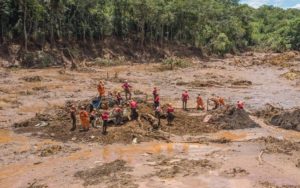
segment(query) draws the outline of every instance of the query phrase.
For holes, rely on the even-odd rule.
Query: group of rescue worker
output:
[[[107,97],[111,100],[115,101],[114,106],[112,113],[114,116],[116,125],[120,125],[123,124],[123,103],[128,101],[131,111],[130,119],[135,121],[138,117],[138,113],[137,110],[138,104],[135,100],[131,99],[132,93],[131,95],[131,90],[132,86],[126,80],[122,86],[125,93],[125,102],[122,96],[119,91],[114,95],[109,91]],[[96,123],[100,118],[103,122],[102,126],[103,128],[102,133],[107,135],[108,120],[109,122],[110,114],[107,110],[109,108],[105,105],[104,110],[98,117],[95,109],[91,103],[89,113],[85,106],[81,106],[79,114],[81,126],[82,126],[82,131],[89,131],[90,125],[94,128],[98,128],[96,127]],[[76,115],[77,111],[74,103],[70,108],[70,115],[72,122],[72,127],[70,131],[76,130]],[[105,86],[103,81],[100,81],[97,87],[98,93],[98,97],[99,101],[103,100],[105,96],[106,91],[105,90]]]
[[[124,91],[125,95],[125,101],[123,98],[120,91],[116,92],[113,96],[112,92],[108,92],[108,96],[111,100],[115,101],[113,108],[112,113],[115,119],[114,123],[117,125],[123,125],[123,105],[128,104],[131,111],[129,120],[137,120],[139,115],[137,110],[138,106],[138,102],[132,99],[131,91],[132,87],[126,79],[121,87]],[[82,131],[89,131],[90,125],[94,128],[98,128],[96,127],[96,123],[100,118],[102,121],[102,133],[107,135],[108,120],[109,122],[110,114],[108,111],[108,107],[106,106],[101,114],[97,115],[96,111],[92,105],[88,113],[85,106],[81,106],[80,109],[79,115],[82,128]],[[167,119],[167,124],[171,125],[175,117],[174,113],[175,109],[171,103],[168,104],[162,108],[160,102],[160,97],[159,92],[157,87],[154,87],[152,94],[153,94],[153,104],[155,116],[158,120],[158,127],[161,123],[161,117],[163,113],[163,110],[165,110]],[[213,102],[213,106],[212,110],[216,110],[220,107],[226,107],[224,98],[218,96],[207,99],[207,106],[211,102]],[[76,115],[77,111],[74,103],[70,108],[70,115],[72,122],[72,127],[70,131],[74,131],[76,128]],[[188,111],[187,103],[190,98],[189,94],[187,89],[182,94],[181,98],[182,102],[182,109]],[[105,96],[105,86],[103,81],[100,81],[97,87],[99,100],[102,100]],[[196,109],[204,111],[205,109],[205,104],[200,94],[196,98]],[[237,109],[244,109],[244,102],[240,101],[237,101]]]

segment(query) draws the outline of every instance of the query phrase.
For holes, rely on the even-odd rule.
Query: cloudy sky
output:
[[[280,7],[285,8],[296,8],[300,9],[300,0],[241,0],[241,3],[245,3],[250,5],[251,6],[256,8],[260,7],[260,6],[265,4],[267,5],[271,5]]]

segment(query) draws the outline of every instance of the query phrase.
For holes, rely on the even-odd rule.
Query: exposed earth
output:
[[[64,70],[60,68],[36,69],[0,69],[0,187],[123,187],[127,188],[146,187],[154,188],[169,187],[218,187],[260,187],[264,188],[275,187],[300,187],[300,129],[299,125],[300,87],[299,73],[300,69],[300,54],[294,51],[281,54],[248,53],[237,56],[231,56],[223,59],[213,58],[206,60],[191,58],[189,66],[166,71],[160,64],[131,64],[108,67],[88,66],[76,71]],[[106,88],[111,91],[120,90],[121,84],[126,78],[133,86],[134,96],[142,99],[139,109],[141,115],[138,121],[130,121],[121,126],[109,126],[107,135],[101,135],[101,129],[92,129],[88,132],[70,131],[71,123],[66,109],[68,102],[74,101],[78,104],[84,104],[97,95],[96,86],[99,80],[104,80]],[[153,130],[153,123],[147,118],[149,114],[154,115],[151,109],[151,93],[154,86],[158,86],[162,104],[173,103],[176,108],[174,125],[167,126],[166,120],[162,118],[162,127],[158,130]],[[231,107],[208,112],[195,110],[196,97],[200,93],[205,100],[213,95],[222,96]],[[180,96],[184,88],[189,90],[191,98],[188,104],[189,108],[187,112],[181,110]],[[245,101],[247,111],[238,111],[234,106],[237,100]],[[208,116],[210,121],[203,122]]]

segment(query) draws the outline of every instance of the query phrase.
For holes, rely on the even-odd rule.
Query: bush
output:
[[[164,60],[163,61],[160,68],[162,70],[172,70],[176,68],[185,68],[190,66],[191,64],[192,63],[188,61],[183,59],[177,58],[168,58]]]
[[[56,65],[59,63],[57,59],[53,56],[52,55],[41,51],[36,51],[38,52],[32,52],[24,53],[22,57],[21,58],[21,66],[27,68],[43,68]]]

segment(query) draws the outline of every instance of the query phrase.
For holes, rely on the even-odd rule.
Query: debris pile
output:
[[[177,176],[183,175],[183,176],[187,174],[194,176],[200,173],[204,173],[210,170],[216,169],[219,165],[209,160],[205,159],[196,160],[180,159],[172,159],[163,157],[159,157],[163,159],[159,161],[157,161],[154,165],[158,170],[152,174],[148,175],[151,177],[155,176],[166,179],[171,178],[173,178]]]
[[[133,188],[138,187],[138,185],[134,184],[134,179],[133,181],[132,175],[125,173],[132,171],[131,167],[126,166],[126,162],[122,160],[117,160],[110,163],[106,163],[100,166],[95,167],[91,169],[76,172],[74,176],[83,180],[84,180],[84,186],[103,184],[109,185],[109,187],[119,187],[121,184],[123,188],[124,187]]]
[[[252,120],[249,116],[249,115],[246,111],[238,109],[234,106],[230,106],[224,109],[221,109],[214,111],[211,112],[212,118],[208,121],[213,124],[219,129],[223,129],[227,130],[234,129],[239,129],[250,128],[259,127],[259,125]]]
[[[63,147],[59,145],[51,145],[53,146],[48,146],[45,148],[41,150],[40,156],[43,157],[47,157],[51,155],[54,155],[62,151]]]
[[[239,167],[235,167],[237,168],[233,168],[228,170],[223,171],[222,174],[223,176],[228,177],[230,178],[239,176],[239,177],[248,175],[250,173],[246,171],[246,170]]]
[[[271,136],[267,137],[262,137],[254,140],[254,141],[261,142],[265,145],[265,147],[264,151],[267,153],[281,153],[285,154],[290,155],[295,151],[300,151],[300,143],[294,142],[288,140],[276,138],[275,138]]]
[[[27,82],[39,82],[43,80],[44,79],[40,76],[28,76],[24,77],[21,79]]]
[[[269,104],[265,105],[267,106],[263,110],[256,112],[256,116],[261,117],[265,119],[266,123],[276,126],[286,129],[290,129],[300,131],[300,109],[296,109],[284,110],[285,109],[275,107]]]
[[[277,55],[274,56],[266,55],[263,60],[262,63],[267,64],[271,64],[271,65],[287,67],[291,65],[290,64],[289,62],[296,58],[298,54],[298,52],[284,52],[286,53],[281,53]]]

